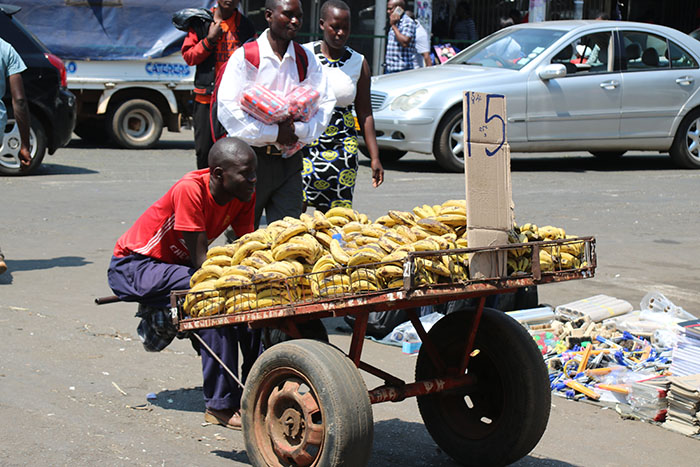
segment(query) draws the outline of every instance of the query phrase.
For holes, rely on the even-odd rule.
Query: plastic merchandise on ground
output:
[[[599,295],[556,307],[554,319],[545,324],[528,324],[528,317],[535,321],[547,310],[522,310],[510,313],[528,329],[542,352],[549,371],[553,394],[577,400],[583,398],[615,406],[620,416],[658,423],[666,419],[668,405],[667,394],[670,383],[669,377],[674,347],[682,335],[678,323],[695,317],[657,292],[651,292],[642,299],[639,311],[632,311],[632,306],[616,298]],[[606,313],[614,318],[601,320]],[[693,355],[687,352],[683,356]]]
[[[411,322],[407,321],[394,328],[394,330],[381,340],[378,342],[394,345],[401,345],[405,342],[420,342],[420,338]],[[437,312],[433,312],[419,318],[426,332],[440,319],[446,315]]]

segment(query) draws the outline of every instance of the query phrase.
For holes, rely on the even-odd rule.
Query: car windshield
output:
[[[519,70],[543,52],[567,32],[566,31],[550,29],[514,28],[500,31],[464,50],[449,60],[445,64],[471,65]]]

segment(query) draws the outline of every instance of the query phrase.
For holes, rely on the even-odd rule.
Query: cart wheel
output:
[[[248,456],[252,464],[258,466],[362,466],[367,464],[371,452],[373,435],[373,417],[367,389],[361,376],[351,360],[334,347],[316,340],[298,339],[278,344],[267,350],[257,359],[248,376],[241,402],[244,437]]]
[[[533,339],[519,323],[498,310],[484,308],[474,346],[480,352],[470,358],[467,373],[474,377],[474,384],[454,390],[418,397],[418,406],[426,427],[434,440],[445,452],[461,464],[478,466],[510,464],[529,453],[539,441],[547,425],[550,410],[551,396],[546,367]],[[473,312],[466,310],[448,315],[436,323],[429,332],[429,337],[448,367],[459,367],[463,358],[468,323],[472,320]],[[421,346],[416,365],[416,381],[445,376],[436,370],[425,347]]]

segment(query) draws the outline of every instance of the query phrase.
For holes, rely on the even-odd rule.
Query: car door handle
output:
[[[616,80],[611,80],[600,83],[600,88],[611,90],[616,88],[619,86],[619,82]]]
[[[678,78],[674,81],[678,84],[682,86],[688,86],[693,84],[694,83],[694,79],[692,77],[688,76],[683,76],[685,77]]]

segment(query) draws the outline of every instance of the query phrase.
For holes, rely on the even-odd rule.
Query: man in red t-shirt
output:
[[[255,29],[251,21],[238,10],[240,0],[218,0],[217,6],[212,9],[213,22],[203,21],[194,21],[183,43],[181,50],[184,61],[190,66],[196,66],[195,78],[193,118],[195,137],[195,149],[198,169],[207,168],[207,159],[209,150],[213,143],[210,121],[210,107],[211,95],[214,88],[216,77],[232,53],[245,42],[256,37]]]
[[[118,239],[108,271],[108,282],[117,297],[124,301],[140,302],[138,316],[142,318],[137,330],[147,351],[160,351],[171,342],[177,332],[169,318],[169,295],[171,290],[184,290],[189,288],[190,276],[205,262],[208,245],[230,226],[238,236],[254,231],[254,215],[257,160],[251,146],[236,138],[223,138],[213,145],[209,154],[209,168],[188,173],[171,187],[166,194],[145,211],[128,231]],[[208,352],[202,352],[203,389],[207,410],[205,420],[233,428],[240,428],[240,389]],[[242,375],[243,381],[260,351],[260,331],[250,331],[245,327],[227,326],[197,331],[204,341],[234,373],[238,367],[237,345],[240,344],[243,356]]]

